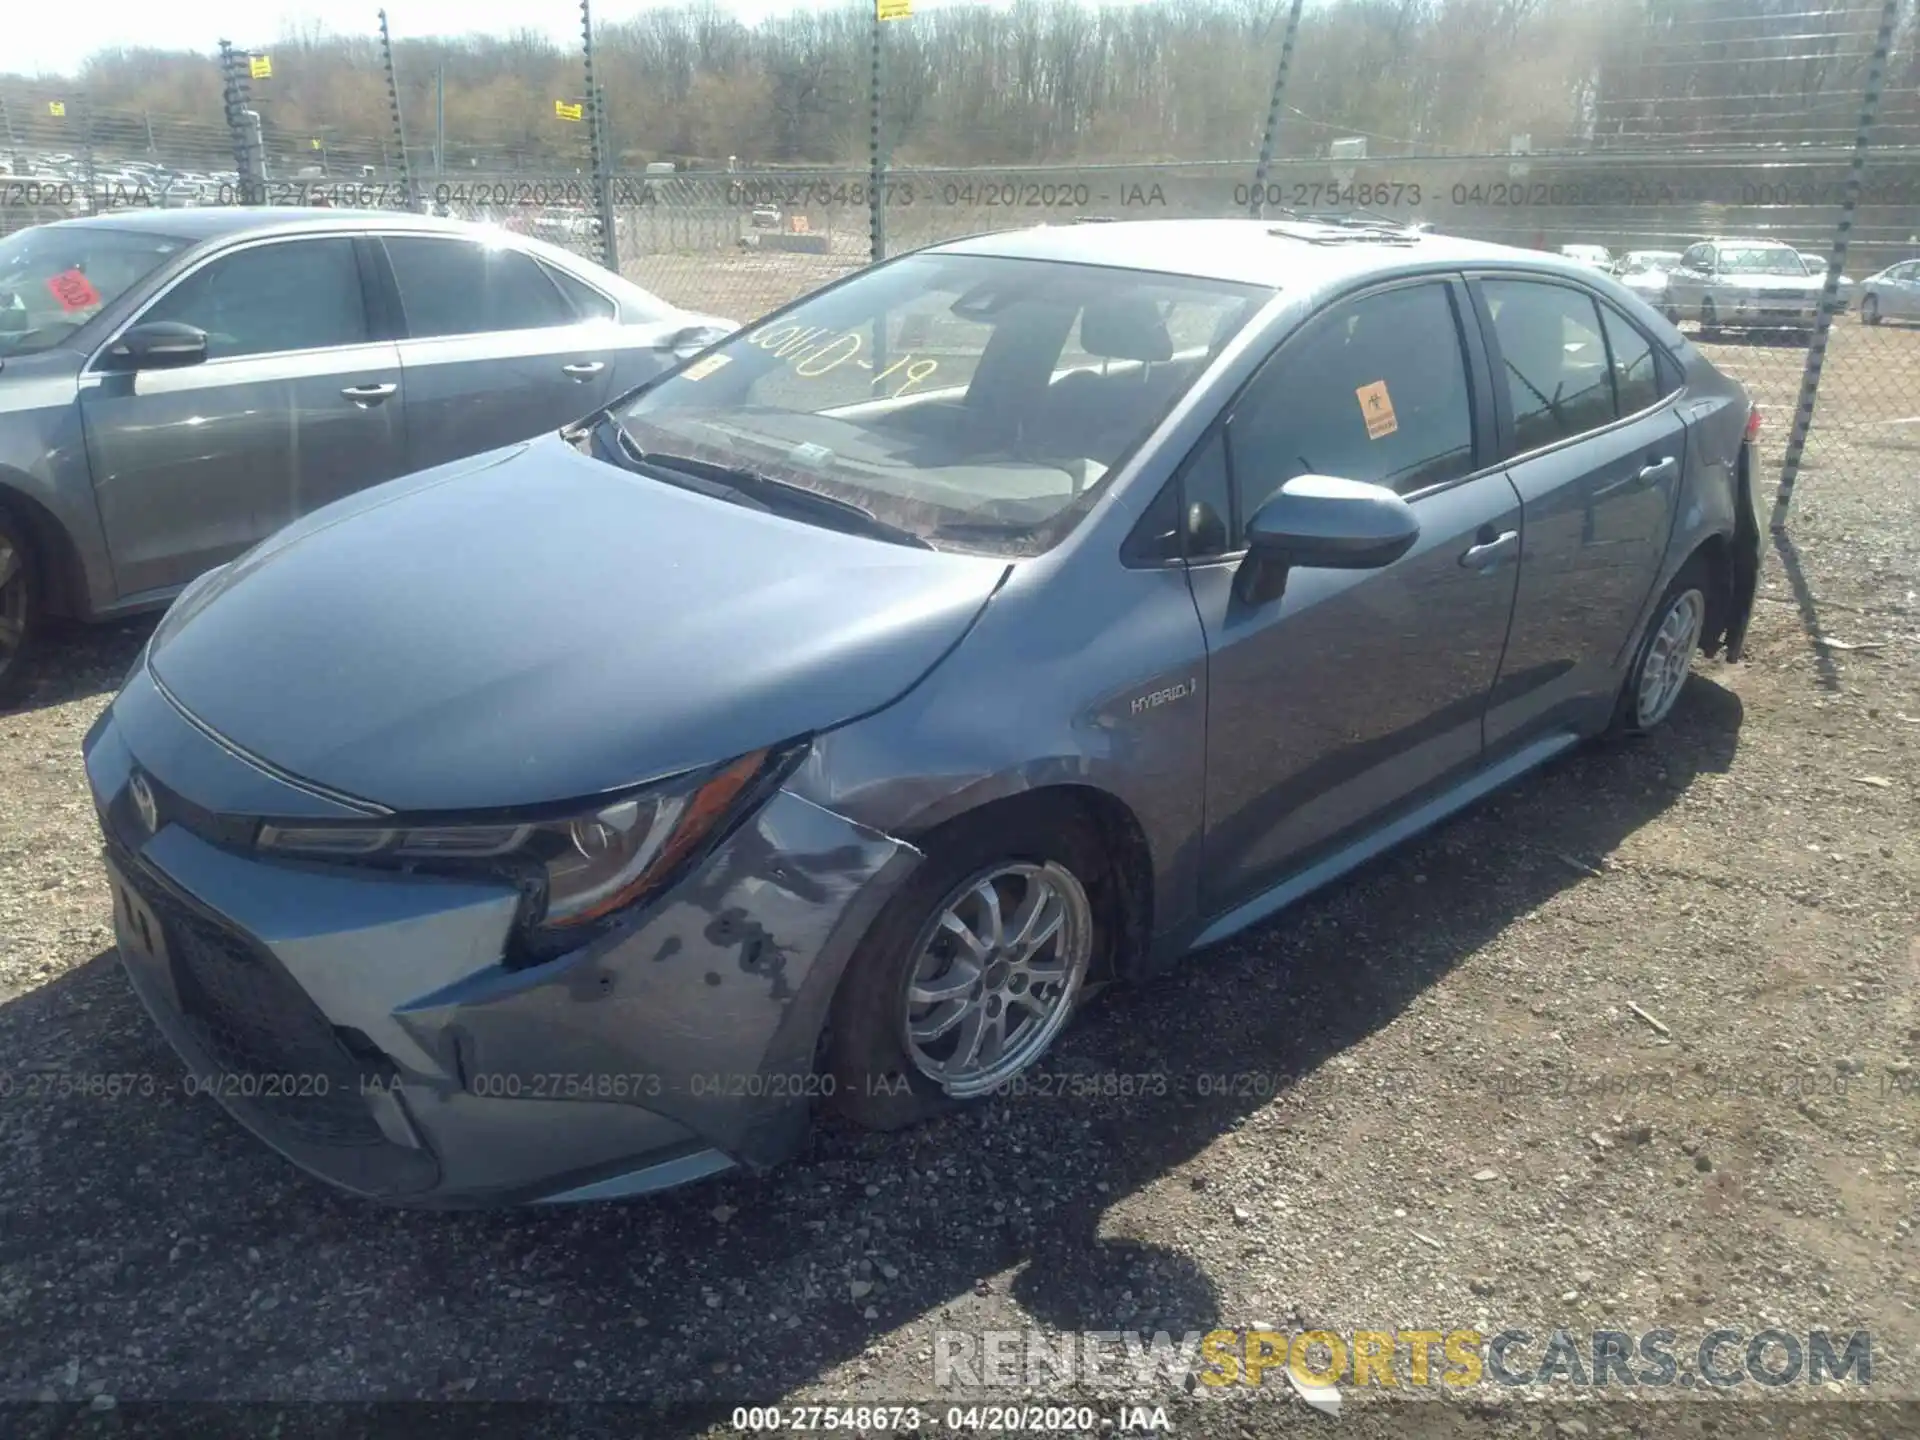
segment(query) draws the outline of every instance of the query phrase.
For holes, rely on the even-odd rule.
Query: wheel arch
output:
[[[1048,809],[1060,809],[1084,822],[1095,836],[1107,869],[1101,877],[1085,877],[1110,925],[1113,938],[1108,954],[1100,958],[1105,972],[1094,977],[1102,983],[1136,976],[1146,961],[1154,928],[1154,858],[1144,825],[1130,805],[1113,792],[1078,779],[1060,778],[1011,790],[989,783],[970,789],[894,833],[923,853],[932,853],[951,829],[1003,816],[1009,823],[1031,823]]]
[[[77,546],[59,519],[39,501],[12,481],[6,470],[0,469],[0,509],[20,520],[35,551],[45,589],[42,609],[46,614],[69,618],[81,616],[87,610],[85,572]]]

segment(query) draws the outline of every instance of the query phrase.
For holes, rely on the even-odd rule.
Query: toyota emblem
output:
[[[135,809],[144,828],[150,835],[156,831],[158,826],[158,807],[152,788],[144,775],[137,771],[132,774],[129,784],[129,789]]]

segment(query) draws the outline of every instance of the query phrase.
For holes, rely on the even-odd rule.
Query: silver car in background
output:
[[[0,241],[0,701],[21,685],[44,618],[107,619],[163,605],[189,582],[309,511],[369,485],[562,427],[737,327],[730,321],[681,310],[561,248],[501,231],[405,214],[228,207],[122,212],[28,228]]]
[[[1694,322],[1707,337],[1729,332],[1785,332],[1803,340],[1817,321],[1825,277],[1811,273],[1797,250],[1782,242],[1717,238],[1696,243],[1683,252],[1680,265],[1669,275],[1664,310],[1673,323]]]
[[[1884,319],[1912,320],[1920,317],[1920,260],[1905,260],[1888,267],[1860,282],[1859,312],[1862,323],[1877,326]]]

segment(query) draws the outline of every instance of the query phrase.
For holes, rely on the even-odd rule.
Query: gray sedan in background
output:
[[[1906,260],[1887,267],[1862,281],[1859,286],[1859,311],[1862,324],[1877,325],[1886,319],[1909,320],[1920,319],[1920,260]]]
[[[1649,731],[1670,716],[1696,653],[1739,655],[1759,563],[1747,394],[1610,276],[1568,260],[1375,225],[1165,220],[1047,227],[950,242],[863,270],[768,317],[566,431],[396,479],[301,519],[182,595],[84,744],[127,974],[164,1033],[238,1119],[300,1165],[358,1194],[411,1205],[539,1202],[629,1195],[791,1155],[816,1103],[885,1129],[1029,1080],[1084,998],[1226,938],[1593,735]]]
[[[165,604],[183,585],[309,511],[371,484],[538,434],[579,418],[733,328],[734,322],[681,310],[560,248],[494,229],[401,214],[233,208],[125,212],[34,227],[0,240],[0,702],[25,681],[27,658],[45,616],[106,619]]]

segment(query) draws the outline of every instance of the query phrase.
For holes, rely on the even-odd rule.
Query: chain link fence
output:
[[[125,208],[263,203],[423,210],[539,236],[612,268],[671,302],[748,321],[881,256],[984,230],[1091,220],[1358,212],[1514,246],[1602,246],[1610,257],[1664,255],[1632,278],[1756,395],[1771,476],[1911,464],[1920,443],[1920,51],[1905,0],[1336,0],[1309,13],[1216,5],[1098,8],[1048,0],[1008,11],[954,5],[885,25],[855,11],[744,24],[666,11],[600,30],[593,53],[596,95],[582,93],[580,57],[536,38],[459,42],[309,39],[280,45],[234,116],[219,56],[103,56],[75,83],[0,81],[0,230]],[[1805,254],[1813,284],[1839,264],[1820,326],[1730,332],[1697,303],[1671,304],[1657,277],[1689,246],[1714,236],[1783,243]],[[254,153],[265,174],[240,174]]]

